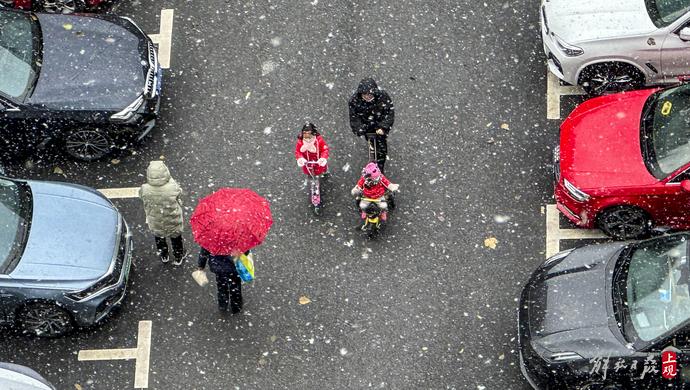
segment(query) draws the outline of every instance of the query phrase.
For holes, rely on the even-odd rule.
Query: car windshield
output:
[[[648,13],[654,24],[659,28],[667,26],[672,23],[690,10],[690,0],[646,0],[645,3]]]
[[[32,15],[25,13],[0,11],[0,92],[5,95],[22,101],[30,90],[37,76],[37,65],[34,56],[38,51],[36,39],[37,22],[32,21]]]
[[[629,320],[638,338],[646,342],[657,339],[679,325],[690,319],[690,293],[689,289],[690,275],[690,269],[688,265],[688,244],[686,235],[674,235],[665,238],[644,242],[634,246],[628,254],[628,269],[625,284],[624,300],[627,307]]]
[[[22,252],[26,241],[30,220],[30,203],[27,196],[27,189],[24,184],[0,178],[0,273],[6,273],[13,268]]]
[[[644,108],[640,134],[643,157],[650,172],[659,179],[663,179],[685,165],[690,161],[690,84],[684,84],[680,86],[660,91],[652,95],[647,101]]]

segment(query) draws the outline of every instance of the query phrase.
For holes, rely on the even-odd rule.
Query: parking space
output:
[[[149,380],[149,368],[151,345],[152,321],[140,321],[138,326],[137,343],[136,348],[99,349],[93,350],[80,350],[77,357],[78,361],[100,361],[123,360],[135,360],[134,381],[134,388],[148,388]]]

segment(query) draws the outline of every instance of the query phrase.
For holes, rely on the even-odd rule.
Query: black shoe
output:
[[[182,264],[184,260],[188,257],[188,252],[184,252],[184,253],[182,256],[178,257],[177,256],[173,262],[173,265],[178,266]]]
[[[169,262],[170,260],[171,259],[167,256],[161,256],[160,258],[162,262],[163,264],[164,262],[164,264]]]

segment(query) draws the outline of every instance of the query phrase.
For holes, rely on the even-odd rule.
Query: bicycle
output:
[[[382,226],[382,220],[380,216],[382,212],[382,210],[378,204],[382,201],[379,199],[374,199],[361,196],[356,197],[356,202],[359,209],[359,202],[362,200],[370,202],[368,207],[364,210],[366,217],[364,223],[360,229],[364,232],[366,232],[368,238],[374,238],[379,232]]]

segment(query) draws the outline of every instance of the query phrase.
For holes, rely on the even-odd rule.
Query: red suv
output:
[[[618,239],[638,238],[647,234],[653,225],[681,229],[690,229],[690,145],[690,83],[666,89],[649,89],[604,96],[589,100],[577,107],[561,125],[560,146],[554,151],[555,195],[558,209],[576,225],[586,228],[598,227],[607,234]]]

